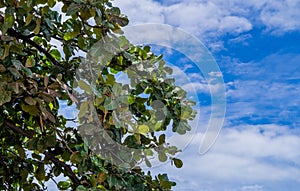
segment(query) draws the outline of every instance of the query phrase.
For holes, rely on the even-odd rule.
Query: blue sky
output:
[[[207,121],[209,110],[209,105],[204,103],[208,96],[205,88],[206,82],[200,77],[195,86],[204,88],[196,88],[203,100],[199,107],[201,115],[197,125],[198,130],[192,134],[178,137],[175,142],[180,143],[188,139],[193,139],[179,156],[184,162],[184,166],[181,170],[166,164],[152,169],[153,172],[166,171],[172,179],[177,181],[178,185],[174,190],[195,191],[213,190],[240,191],[299,190],[300,184],[300,133],[299,129],[300,121],[300,62],[300,0],[292,0],[273,1],[269,0],[230,1],[214,0],[145,0],[133,1],[115,0],[114,4],[120,7],[124,14],[128,15],[131,26],[138,24],[153,23],[168,24],[182,29],[188,33],[195,35],[209,49],[219,66],[225,81],[227,101],[227,110],[224,125],[215,145],[204,155],[199,155],[198,151]],[[165,57],[171,62],[178,59],[178,55],[169,54]],[[187,67],[188,62],[183,62],[179,68]],[[192,71],[184,70],[188,74]]]

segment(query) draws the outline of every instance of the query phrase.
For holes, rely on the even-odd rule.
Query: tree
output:
[[[190,128],[188,121],[194,118],[195,112],[192,108],[194,103],[186,98],[186,92],[176,85],[174,79],[169,76],[172,72],[162,59],[161,55],[152,54],[149,46],[135,46],[129,43],[122,34],[121,27],[128,25],[128,18],[121,14],[119,8],[115,7],[107,0],[0,0],[0,25],[1,31],[0,54],[0,168],[1,190],[46,190],[45,182],[54,181],[60,190],[169,190],[176,184],[169,180],[165,173],[152,177],[150,173],[145,173],[139,166],[143,163],[151,167],[150,157],[157,157],[162,162],[169,160],[179,169],[183,162],[173,156],[180,150],[166,143],[166,129],[171,127],[174,133],[185,134]],[[69,119],[59,113],[59,108],[76,107],[79,111],[77,119]],[[117,82],[116,78],[122,74],[127,76],[130,83]],[[77,120],[76,126],[70,126],[67,122]],[[62,106],[65,102],[69,106]]]

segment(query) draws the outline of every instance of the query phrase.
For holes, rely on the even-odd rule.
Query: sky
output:
[[[175,51],[164,49],[154,45],[154,52],[163,53],[165,58],[174,69],[174,77],[188,91],[192,89],[197,91],[198,99],[199,118],[191,123],[195,130],[189,134],[176,137],[173,142],[182,145],[187,144],[182,153],[177,156],[185,162],[183,168],[177,169],[168,163],[150,169],[154,173],[167,172],[170,178],[176,181],[178,185],[173,190],[194,191],[266,191],[299,190],[300,184],[300,109],[300,12],[300,0],[252,0],[246,1],[232,0],[228,1],[216,0],[127,0],[115,0],[114,5],[118,6],[130,21],[129,27],[139,24],[153,23],[158,24],[166,24],[177,27],[199,39],[211,54],[221,71],[226,89],[226,112],[222,129],[215,143],[207,153],[200,155],[199,151],[211,109],[211,94],[207,87],[207,83],[202,75],[191,67],[191,61]],[[182,72],[191,79],[180,82],[182,74]]]

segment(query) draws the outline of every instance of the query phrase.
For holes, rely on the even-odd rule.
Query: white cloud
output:
[[[122,1],[118,0],[114,3],[120,7],[123,12],[128,15],[131,22],[131,24],[146,23],[160,23],[169,24],[173,26],[182,28],[182,29],[203,39],[222,35],[224,33],[228,33],[237,34],[251,30],[252,24],[247,19],[242,16],[236,16],[225,10],[216,3],[205,1],[178,1],[173,4],[169,3],[163,4],[149,0],[133,1]]]
[[[276,34],[281,34],[288,31],[299,31],[300,29],[300,2],[297,0],[285,0],[283,1],[268,1],[268,2],[263,8],[261,12],[260,17],[262,21],[267,27],[268,31],[271,31]]]
[[[209,90],[207,84],[203,83],[193,82],[192,83],[188,83],[182,86],[182,88],[188,92],[199,92],[204,93],[202,92],[209,93]]]
[[[266,0],[254,0],[244,1],[234,0],[228,1],[216,0],[212,0],[212,2],[218,6],[224,12],[230,15],[237,15],[242,16],[246,18],[253,24],[259,25],[261,22],[267,29],[267,31],[271,31],[275,34],[282,34],[289,31],[299,31],[300,27],[300,11],[299,13],[300,6],[300,2],[297,0],[284,0],[280,1]]]
[[[112,2],[115,4],[119,7],[120,7],[122,12],[128,16],[131,24],[150,23],[163,23],[164,21],[164,17],[163,13],[164,7],[163,7],[158,3],[151,0],[132,1],[128,1],[119,0]]]
[[[210,72],[209,75],[213,77],[222,77],[222,73],[220,72]]]
[[[117,0],[113,3],[120,8],[129,17],[131,24],[144,23],[160,23],[169,24],[176,27],[179,27],[201,39],[208,44],[212,43],[216,43],[216,39],[227,33],[238,36],[243,33],[250,31],[255,26],[259,27],[264,26],[267,32],[271,31],[274,34],[282,34],[291,31],[300,31],[300,2],[291,0],[276,1],[268,0],[255,0],[245,1],[233,0],[229,1],[215,0],[188,0],[182,1],[178,0],[170,1],[162,1],[162,3],[152,0],[129,1]],[[221,46],[217,49],[212,50],[219,50],[223,48]],[[217,42],[218,46],[222,44]]]
[[[183,2],[170,6],[166,8],[166,23],[176,26],[180,27],[189,32],[198,36],[202,36],[205,32],[218,31],[220,20],[222,17],[221,11],[215,4],[207,2],[208,3],[188,3]]]
[[[243,186],[241,190],[244,191],[263,191],[263,186],[257,185],[251,185],[249,186]]]
[[[244,45],[248,45],[247,40],[252,38],[252,35],[250,34],[244,34],[246,35],[241,35],[235,38],[229,40],[229,43],[234,44],[238,43],[242,43]]]
[[[227,16],[223,18],[222,19],[220,23],[220,28],[219,28],[222,32],[229,33],[233,33],[238,34],[243,32],[248,31],[252,29],[252,25],[246,18],[234,16]]]
[[[263,188],[268,187],[275,182],[279,182],[292,181],[300,183],[300,155],[299,151],[300,143],[300,136],[291,131],[287,126],[282,126],[270,124],[268,125],[243,125],[228,129],[223,129],[218,138],[216,143],[209,152],[202,156],[197,155],[197,149],[200,145],[203,134],[199,133],[193,136],[192,142],[188,148],[183,151],[184,152],[178,156],[184,160],[184,167],[178,176],[177,170],[166,165],[157,169],[159,171],[168,170],[170,176],[179,181],[178,190],[184,190],[188,184],[196,185],[193,190],[202,190],[205,186],[201,183],[210,182],[214,185],[224,182],[222,190],[226,190],[226,186],[232,185],[235,191],[239,186],[242,190],[264,190]],[[190,140],[192,135],[187,135],[187,137],[179,135],[177,141],[181,144],[186,140]]]

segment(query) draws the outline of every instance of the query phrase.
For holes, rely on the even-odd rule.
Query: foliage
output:
[[[154,177],[142,171],[139,165],[144,162],[151,167],[149,157],[157,156],[162,163],[169,159],[179,168],[183,165],[181,160],[174,157],[179,149],[166,143],[166,129],[172,126],[172,131],[182,134],[191,129],[187,122],[195,117],[195,113],[191,107],[194,103],[186,99],[186,92],[176,85],[174,80],[168,76],[172,73],[172,69],[166,66],[161,56],[157,56],[152,53],[149,46],[141,47],[130,44],[122,34],[121,27],[128,25],[128,19],[107,0],[4,0],[0,0],[0,27],[1,31],[0,52],[0,172],[0,190],[46,190],[45,183],[52,180],[55,182],[62,177],[67,177],[57,183],[57,187],[62,190],[169,190],[176,184],[169,180],[165,173]],[[78,118],[80,126],[68,127],[67,122],[72,120],[58,114],[63,102],[67,102],[69,106],[75,104],[79,111]],[[110,145],[109,138],[118,144],[116,161],[106,161],[107,156],[112,156],[116,150],[102,152]],[[95,56],[100,51],[100,55],[109,55],[100,62],[95,58],[85,61],[78,53],[83,52]],[[116,77],[121,73],[127,75],[130,81],[130,85],[117,82]],[[104,38],[111,41],[109,45],[96,49],[97,42]],[[122,153],[120,148],[134,148],[134,152]],[[118,52],[111,53],[110,45],[117,46]],[[95,76],[91,83],[88,79],[91,75]],[[91,141],[101,140],[95,144]],[[90,65],[94,71],[89,70]],[[105,49],[110,49],[106,54]],[[82,72],[78,75],[79,68]]]

